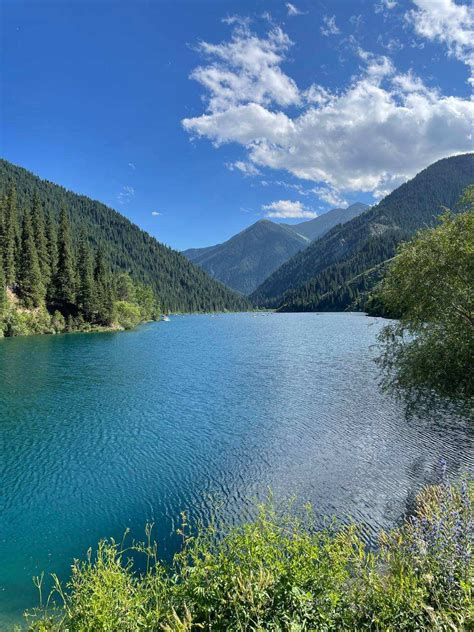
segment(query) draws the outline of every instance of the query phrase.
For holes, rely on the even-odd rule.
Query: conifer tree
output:
[[[3,264],[0,256],[0,322],[3,317],[6,311],[8,303],[7,299],[5,278]],[[1,321],[0,323],[0,330],[1,328]]]
[[[20,264],[18,274],[18,290],[23,302],[26,307],[38,307],[43,304],[45,296],[45,289],[42,281],[40,265],[39,264],[30,212],[25,211],[23,218],[22,228]]]
[[[17,228],[17,199],[15,187],[11,187],[7,199],[4,215],[2,241],[3,257],[5,280],[7,286],[14,286],[16,279],[16,258],[17,246],[16,242]]]
[[[46,290],[47,290],[47,298],[48,302],[52,302],[55,297],[55,281],[57,273],[58,251],[57,237],[56,224],[50,212],[46,216],[46,234],[47,246],[48,262],[50,273],[50,275]]]
[[[35,193],[32,206],[32,221],[35,243],[44,286],[47,287],[49,284],[51,273],[45,226],[44,213],[38,193],[36,191]]]
[[[96,298],[93,259],[91,249],[83,231],[80,237],[78,252],[77,289],[77,303],[86,321],[92,321],[96,307]]]
[[[70,304],[75,302],[75,269],[68,214],[63,206],[60,216],[58,240],[58,260],[55,284],[56,299],[61,302]]]
[[[114,315],[114,307],[115,293],[110,275],[105,265],[103,250],[100,244],[96,254],[94,270],[94,275],[96,294],[97,319],[100,324],[109,325],[112,323]]]

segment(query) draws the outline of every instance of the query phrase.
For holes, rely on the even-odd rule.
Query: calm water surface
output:
[[[176,545],[174,533],[180,510],[187,509],[194,518],[205,520],[215,506],[236,522],[252,512],[252,498],[264,495],[270,486],[278,499],[294,494],[313,503],[319,515],[351,516],[363,524],[369,541],[381,527],[393,525],[405,510],[407,500],[424,482],[436,480],[439,458],[444,456],[452,473],[473,466],[473,437],[465,423],[447,419],[406,421],[401,406],[378,391],[373,344],[383,321],[358,314],[240,314],[234,315],[173,317],[170,323],[151,324],[128,333],[22,338],[0,341],[0,629],[7,629],[25,608],[37,605],[37,596],[30,577],[45,569],[66,576],[73,556],[81,556],[104,535],[120,537],[127,526],[140,538],[145,522],[154,520],[163,555],[170,555]]]

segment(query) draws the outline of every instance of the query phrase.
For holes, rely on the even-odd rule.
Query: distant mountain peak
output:
[[[367,205],[355,204],[353,209],[335,209],[314,219],[298,224],[277,223],[267,218],[261,218],[232,237],[225,242],[205,248],[187,249],[183,254],[210,274],[233,289],[245,294],[249,294],[281,265],[298,252],[307,247],[314,238],[323,234],[336,225],[350,219],[364,210]]]
[[[438,217],[445,207],[455,210],[464,189],[474,182],[474,153],[447,157],[427,167],[412,179],[398,187],[374,206],[361,208],[358,202],[345,209],[335,209],[325,215],[336,214],[342,211],[359,210],[354,218],[340,226],[336,225],[322,236],[313,240],[310,246],[287,261],[260,285],[250,298],[258,305],[277,308],[281,311],[339,311],[347,309],[361,308],[364,298],[382,274],[385,263],[395,255],[398,244],[412,236],[417,230],[436,224]],[[315,219],[293,227],[301,232],[311,233]]]

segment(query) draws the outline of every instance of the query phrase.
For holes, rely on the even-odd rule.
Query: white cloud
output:
[[[248,162],[240,161],[236,161],[226,165],[228,169],[232,171],[237,170],[241,171],[246,177],[250,176],[254,176],[261,175],[260,170],[252,164]]]
[[[223,84],[200,81],[209,90],[208,111],[199,116],[182,120],[183,126],[191,135],[210,139],[217,146],[226,143],[238,143],[245,150],[245,164],[287,171],[298,178],[325,185],[332,192],[370,191],[376,194],[391,190],[436,160],[453,154],[472,151],[472,122],[474,115],[474,103],[460,97],[443,95],[429,87],[412,73],[399,74],[388,56],[378,56],[359,48],[357,52],[361,62],[361,71],[346,88],[333,92],[326,87],[315,84],[304,90],[299,90],[295,82],[281,71],[279,64],[284,60],[289,41],[283,32],[263,38],[255,37],[246,28],[234,31],[231,41],[216,46],[201,45],[202,52],[210,57],[208,64],[199,69],[203,76],[231,72],[232,80]],[[270,87],[272,83],[249,74],[249,58],[260,59],[261,67],[277,79],[276,85],[290,87],[286,92]]]
[[[153,216],[160,216],[163,214],[160,212],[156,211],[152,211],[151,214]]]
[[[300,201],[283,200],[279,200],[266,205],[262,206],[262,210],[267,211],[265,216],[275,218],[316,218],[318,214],[304,207]]]
[[[403,49],[405,45],[397,38],[389,38],[388,40],[384,40],[383,36],[380,33],[376,40],[380,45],[391,53],[393,53]]]
[[[349,22],[354,26],[355,30],[359,30],[362,26],[364,23],[364,19],[362,15],[360,14],[354,14],[356,15],[352,15],[349,19]]]
[[[327,186],[322,186],[320,187],[316,187],[312,189],[312,193],[322,200],[326,203],[334,207],[347,207],[347,201],[343,198],[338,190],[333,187]]]
[[[121,190],[117,195],[117,200],[118,198],[119,203],[124,205],[130,202],[133,197],[134,197],[135,193],[134,187],[126,185],[128,186],[123,186]]]
[[[128,165],[132,170],[136,170],[136,167],[134,163],[133,162],[129,162]]]
[[[340,34],[340,29],[336,26],[335,15],[331,16],[324,16],[323,21],[324,25],[320,27],[320,31],[324,36],[328,36]]]
[[[294,17],[295,16],[303,15],[304,13],[297,8],[294,4],[290,3],[286,3],[287,13],[288,11],[288,16]]]
[[[394,0],[381,0],[380,3],[375,5],[374,9],[376,13],[383,13],[396,7],[398,3]]]
[[[260,38],[252,33],[246,24],[239,24],[234,30],[230,41],[217,44],[201,42],[198,49],[204,56],[214,60],[207,65],[198,67],[191,73],[191,78],[197,81],[208,90],[208,110],[213,113],[226,110],[230,107],[250,101],[263,105],[273,102],[281,106],[287,106],[299,103],[299,93],[295,82],[282,71],[279,65],[284,59],[286,52],[292,43],[288,36],[278,27],[271,29],[265,38]]]
[[[431,41],[438,41],[446,45],[449,55],[454,57],[468,65],[471,70],[471,82],[474,83],[472,76],[474,69],[474,7],[463,4],[458,4],[452,0],[412,0],[417,8],[410,11],[406,14],[406,18],[413,26],[417,34]]]

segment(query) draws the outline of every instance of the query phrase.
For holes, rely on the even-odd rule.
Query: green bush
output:
[[[52,327],[53,328],[55,333],[63,333],[66,327],[66,322],[64,316],[57,309],[53,314],[51,319],[51,323]]]
[[[472,624],[471,590],[473,571],[471,552],[473,487],[463,484],[454,486],[445,484],[423,490],[419,496],[415,513],[402,527],[382,535],[378,552],[368,552],[354,525],[317,530],[310,508],[299,518],[290,511],[281,516],[272,506],[261,506],[256,520],[238,527],[212,525],[191,536],[184,515],[182,528],[183,548],[168,568],[157,559],[157,546],[151,542],[151,528],[147,529],[147,542],[126,548],[112,540],[101,542],[95,555],[73,563],[71,578],[65,588],[56,578],[54,594],[61,601],[56,611],[50,606],[28,615],[31,630],[46,632],[132,632],[147,631],[188,632],[200,630],[238,632],[255,631],[296,632],[311,631],[372,630],[377,631],[468,630]],[[143,554],[147,561],[145,573],[137,573],[129,556]]]
[[[51,317],[44,307],[33,310],[22,310],[15,307],[10,307],[3,319],[3,324],[2,326],[4,337],[55,333],[51,321]]]
[[[124,301],[116,301],[114,305],[115,320],[117,324],[126,329],[131,329],[138,325],[141,321],[141,312],[139,306],[135,304]]]
[[[474,403],[474,373],[471,368],[474,351],[474,185],[467,190],[463,200],[467,210],[459,215],[446,214],[441,217],[441,223],[438,227],[421,231],[411,240],[400,247],[397,255],[390,264],[385,277],[372,297],[372,306],[381,312],[399,318],[398,322],[386,325],[380,334],[381,354],[378,360],[383,370],[383,386],[403,397],[413,408],[427,406],[440,408],[442,398],[470,412]]]

